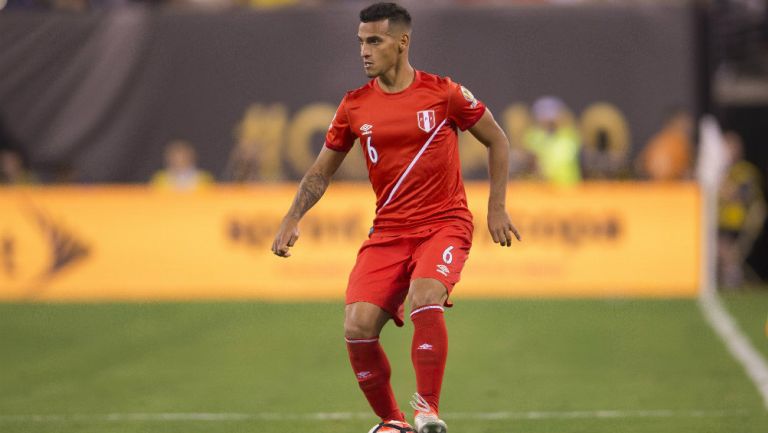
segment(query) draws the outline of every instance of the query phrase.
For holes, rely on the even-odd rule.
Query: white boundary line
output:
[[[749,378],[762,396],[764,408],[768,409],[768,364],[762,356],[752,345],[726,310],[717,294],[706,292],[699,297],[699,304],[705,318],[721,339],[732,356],[741,364]]]
[[[768,409],[768,364],[761,354],[754,347],[747,336],[743,333],[736,322],[724,306],[717,292],[716,272],[717,260],[716,247],[717,237],[716,218],[717,212],[715,194],[702,181],[700,185],[701,203],[701,246],[702,252],[701,267],[701,288],[698,303],[703,315],[710,326],[720,338],[733,358],[743,367],[748,377],[757,389],[762,398],[764,408]]]
[[[373,414],[366,412],[321,412],[300,414],[276,413],[131,413],[50,415],[35,414],[19,415],[0,415],[0,423],[19,422],[50,423],[73,422],[148,422],[193,421],[225,422],[230,421],[326,421],[376,418]],[[634,418],[690,418],[735,417],[747,415],[756,411],[735,409],[737,410],[607,410],[585,411],[526,411],[472,412],[446,414],[442,416],[447,420],[540,420],[563,419],[611,419]]]

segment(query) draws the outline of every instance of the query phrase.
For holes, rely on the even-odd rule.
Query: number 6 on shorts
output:
[[[442,255],[442,258],[445,264],[451,264],[453,260],[453,256],[451,252],[454,247],[455,246],[448,246],[444,251]]]

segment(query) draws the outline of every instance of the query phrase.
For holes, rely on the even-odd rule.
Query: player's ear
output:
[[[401,52],[405,51],[408,47],[410,43],[410,34],[407,32],[403,32],[400,37],[399,46],[398,44],[399,52]]]

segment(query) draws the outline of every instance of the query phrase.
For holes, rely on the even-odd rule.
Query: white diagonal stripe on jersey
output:
[[[393,199],[394,195],[398,190],[401,185],[413,167],[424,152],[428,147],[447,120],[447,117],[439,124],[433,133],[425,143],[410,163],[393,188],[385,202],[379,210],[380,211]]]

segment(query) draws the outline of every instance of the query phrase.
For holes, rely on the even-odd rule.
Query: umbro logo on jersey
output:
[[[449,271],[448,267],[442,264],[438,264],[437,267],[436,271],[441,274],[447,277],[450,271]]]
[[[362,131],[362,135],[368,135],[372,133],[372,131],[373,125],[367,124],[365,124],[361,126],[360,129]]]
[[[428,133],[436,126],[435,118],[435,114],[434,110],[425,110],[417,112],[418,127],[422,130]]]

